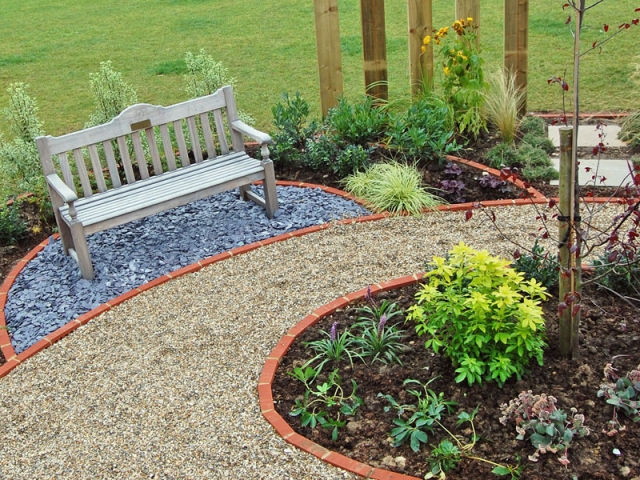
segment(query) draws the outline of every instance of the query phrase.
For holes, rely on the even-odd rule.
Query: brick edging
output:
[[[320,459],[333,465],[366,478],[382,480],[420,480],[415,477],[393,472],[368,465],[327,449],[295,432],[276,410],[273,400],[272,385],[277,369],[286,353],[297,337],[320,320],[339,309],[364,298],[368,291],[367,287],[339,298],[315,310],[290,329],[272,350],[266,360],[258,381],[258,390],[261,413],[283,439],[292,445]],[[399,278],[369,286],[371,294],[399,288],[419,282],[423,276],[422,272]]]
[[[104,303],[62,326],[18,355],[11,344],[6,325],[4,310],[8,294],[16,278],[29,261],[37,256],[48,243],[50,239],[41,242],[13,267],[0,287],[0,348],[6,360],[5,364],[0,366],[0,378],[5,376],[22,362],[43,350],[99,315],[147,290],[181,276],[198,271],[205,266],[242,254],[263,246],[323,230],[335,223],[344,225],[374,221],[390,217],[388,212],[347,219],[336,222],[313,226],[246,245],[209,257],[170,273],[166,274]],[[549,201],[542,195],[533,198],[500,200],[483,202],[472,202],[450,205],[442,205],[436,209],[440,211],[456,212],[483,207],[517,206],[531,204],[541,204]],[[363,206],[364,201],[346,192],[328,186],[288,181],[276,181],[277,185],[316,189],[351,200]],[[461,161],[473,167],[499,175],[498,171],[472,161],[452,157],[452,161]],[[595,203],[625,203],[624,199],[601,197],[587,199]],[[52,238],[57,239],[60,234],[54,234]]]

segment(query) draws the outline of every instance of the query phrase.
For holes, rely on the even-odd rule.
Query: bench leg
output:
[[[265,178],[263,183],[264,189],[265,207],[267,216],[269,219],[273,218],[274,213],[279,207],[276,188],[276,183],[273,162],[269,159],[262,162],[265,170]]]
[[[82,224],[78,222],[71,225],[71,234],[72,232],[74,246],[77,258],[76,259],[81,271],[82,277],[88,280],[93,280],[95,277],[91,259],[84,231]]]
[[[241,198],[245,201],[247,201],[250,199],[247,193],[250,189],[250,185],[244,185],[239,187],[239,190]]]
[[[71,230],[68,224],[62,219],[57,210],[56,209],[55,216],[59,231],[62,244],[63,250],[66,255],[69,255],[69,250],[75,247],[73,245],[73,240]]]

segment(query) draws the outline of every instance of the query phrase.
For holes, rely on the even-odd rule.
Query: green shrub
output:
[[[491,148],[487,153],[486,158],[490,166],[497,169],[501,169],[503,167],[511,167],[515,166],[519,163],[520,159],[518,156],[516,148],[512,145],[501,143]]]
[[[420,160],[424,161],[441,160],[445,155],[455,153],[459,148],[454,139],[454,132],[455,124],[452,110],[443,100],[435,95],[426,95],[421,97],[409,107],[406,113],[399,114],[391,118],[388,134],[387,144],[393,149],[397,149],[401,155],[410,161]]]
[[[542,150],[549,155],[553,154],[555,152],[556,148],[553,143],[548,137],[535,134],[531,133],[528,133],[523,136],[521,140],[522,144],[527,144],[533,147],[538,148]]]
[[[546,128],[544,120],[538,117],[532,116],[526,116],[522,121],[520,125],[520,132],[523,134],[532,134],[536,136],[542,137],[546,136]]]
[[[542,247],[536,239],[532,248],[531,253],[519,253],[514,255],[515,259],[512,265],[517,271],[523,273],[526,280],[534,279],[548,289],[552,289],[558,284],[559,278],[559,263],[557,258],[553,256]]]
[[[606,253],[594,260],[595,276],[598,279],[597,284],[607,289],[612,290],[618,294],[631,296],[640,299],[640,261],[637,259],[633,260],[620,254],[616,255],[611,252],[604,252]]]
[[[10,84],[7,90],[9,94],[9,107],[4,109],[4,116],[14,137],[13,141],[7,142],[0,140],[0,184],[0,199],[27,192],[32,192],[36,194],[39,205],[45,205],[47,196],[45,180],[42,170],[38,152],[35,142],[35,138],[44,134],[42,127],[43,123],[37,117],[38,108],[35,100],[27,94],[28,85],[21,83]]]
[[[369,163],[371,148],[365,148],[360,145],[348,145],[339,151],[332,165],[332,170],[341,177],[356,173],[363,170]]]
[[[513,144],[520,124],[519,107],[526,93],[516,85],[515,76],[513,73],[504,71],[502,69],[492,74],[488,75],[488,81],[489,89],[484,92],[484,100],[483,109],[488,121],[498,129],[503,143],[509,144]]]
[[[20,202],[15,200],[11,205],[7,205],[3,202],[0,206],[0,246],[11,245],[16,243],[27,235],[27,225],[20,216]]]
[[[409,214],[416,215],[421,214],[424,208],[432,209],[443,203],[442,199],[428,192],[421,184],[422,174],[413,166],[394,162],[374,164],[364,172],[359,172],[346,178],[345,183],[347,191],[367,201],[372,208],[378,212],[387,211],[394,213],[408,212]]]
[[[273,160],[288,164],[301,164],[303,159],[303,152],[307,146],[308,139],[314,139],[320,128],[316,120],[307,121],[310,111],[309,103],[302,98],[298,91],[292,98],[286,91],[282,95],[282,100],[272,108],[273,122],[276,130],[270,133],[274,142],[271,149]]]
[[[326,122],[328,131],[337,143],[344,145],[352,144],[366,147],[371,143],[379,142],[383,137],[389,121],[389,116],[385,107],[374,104],[374,98],[368,95],[362,103],[350,104],[342,97],[337,106],[329,110]]]
[[[187,51],[185,58],[187,73],[184,77],[185,85],[185,89],[190,98],[195,98],[211,94],[220,88],[226,85],[235,86],[236,82],[235,78],[229,76],[228,69],[220,62],[215,61],[212,56],[206,53],[205,49],[201,49],[197,55]]]
[[[509,267],[509,262],[492,256],[486,251],[477,251],[461,243],[451,249],[446,258],[434,257],[425,276],[426,283],[416,295],[417,303],[409,308],[408,320],[415,321],[418,335],[427,335],[426,348],[431,348],[436,354],[441,351],[450,358],[456,370],[456,382],[466,381],[470,384],[486,381],[495,381],[501,386],[511,377],[521,378],[532,358],[542,365],[543,357],[545,325],[540,301],[546,299],[546,289],[534,279],[525,282],[524,275]]]
[[[91,90],[94,96],[95,104],[94,112],[90,116],[89,122],[84,127],[89,127],[99,125],[108,122],[118,115],[126,108],[137,103],[137,94],[134,88],[123,80],[121,73],[114,70],[111,61],[101,62],[99,71],[90,74],[90,84]]]

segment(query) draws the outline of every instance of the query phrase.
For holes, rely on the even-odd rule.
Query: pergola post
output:
[[[506,72],[511,72],[515,77],[515,85],[524,92],[522,103],[519,107],[519,115],[525,115],[527,111],[527,100],[526,96],[527,88],[528,60],[528,24],[529,0],[505,0],[504,7],[505,24],[504,37],[504,67]]]
[[[388,99],[388,80],[386,50],[385,15],[384,14],[384,0],[361,0],[361,14],[365,83],[366,93],[374,97],[381,99]]]
[[[316,40],[322,113],[326,117],[329,109],[336,106],[343,91],[343,81],[341,57],[338,9],[338,0],[314,0],[315,13]]]
[[[409,41],[410,77],[412,95],[416,96],[423,92],[425,88],[430,87],[433,79],[433,44],[431,43],[425,47],[425,53],[422,52],[423,42],[424,37],[431,34],[433,29],[432,10],[432,0],[408,0],[408,19]],[[430,85],[425,85],[426,81]]]

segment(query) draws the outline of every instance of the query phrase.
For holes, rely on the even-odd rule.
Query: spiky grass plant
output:
[[[412,215],[420,215],[424,209],[434,209],[446,201],[431,193],[421,185],[421,174],[415,166],[395,162],[374,164],[364,172],[360,172],[345,178],[345,188],[351,193],[365,200],[369,206],[377,212],[387,211],[393,214],[399,214],[406,212]]]
[[[632,113],[623,121],[619,135],[619,139],[628,143],[632,148],[640,148],[640,110]]]
[[[500,70],[487,76],[489,87],[488,91],[484,94],[485,100],[483,108],[487,119],[492,124],[499,130],[503,143],[512,144],[515,139],[521,119],[518,112],[519,107],[524,97],[525,92],[516,86],[515,77],[511,72]]]

